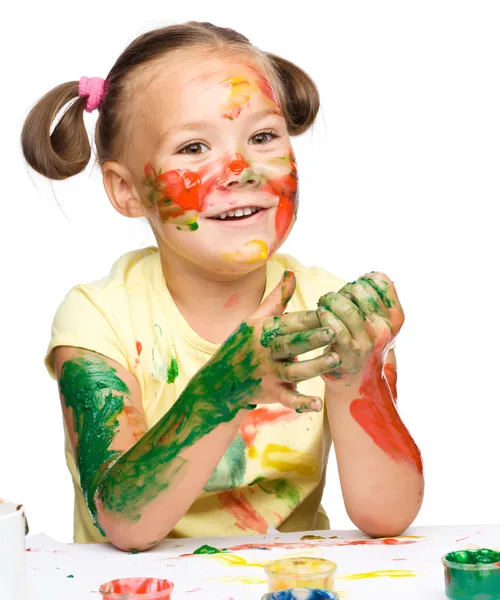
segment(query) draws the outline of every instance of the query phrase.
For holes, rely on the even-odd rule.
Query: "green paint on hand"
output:
[[[194,222],[192,224],[191,222],[188,226],[189,231],[194,231],[198,230],[199,226],[198,223]]]
[[[178,365],[178,364],[175,357],[173,357],[167,371],[167,381],[169,384],[174,383],[179,374]]]
[[[364,277],[359,280],[364,281],[368,283],[378,294],[381,298],[385,305],[388,309],[392,308],[393,304],[392,300],[388,296],[389,283],[383,280],[378,283],[372,278],[368,277]]]
[[[246,468],[246,445],[239,433],[234,439],[224,455],[204,488],[205,492],[218,492],[236,488],[243,485]]]
[[[216,428],[219,424],[232,421],[240,410],[255,408],[251,401],[262,392],[261,379],[255,375],[259,365],[259,358],[255,351],[254,328],[243,322],[237,331],[231,335],[212,358],[193,378],[166,415],[126,453],[122,455],[102,481],[99,490],[103,505],[108,510],[121,513],[131,521],[139,521],[142,508],[171,486],[186,463],[181,453]]]
[[[194,551],[193,554],[198,555],[209,554],[209,555],[229,552],[225,549],[219,549],[215,547],[208,545],[203,545]]]
[[[116,370],[101,358],[88,359],[81,357],[63,363],[60,379],[60,390],[67,407],[72,409],[75,430],[78,435],[78,445],[76,449],[76,456],[82,491],[96,526],[102,531],[97,522],[97,511],[95,503],[95,494],[104,474],[121,452],[110,450],[111,443],[117,432],[118,424],[118,417],[124,408],[123,395],[129,393],[128,387],[116,374]]]
[[[268,348],[271,343],[279,334],[280,322],[279,324],[280,319],[279,316],[273,316],[273,325],[265,328],[262,333],[260,341],[262,346]]]

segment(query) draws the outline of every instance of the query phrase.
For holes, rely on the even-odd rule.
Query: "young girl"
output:
[[[105,80],[85,77],[59,86],[42,98],[29,113],[21,137],[27,163],[50,179],[63,179],[83,171],[90,158],[90,145],[84,125],[84,111],[99,110],[95,139],[106,192],[114,208],[126,217],[147,217],[159,246],[129,253],[118,259],[107,278],[72,289],[57,312],[45,364],[58,382],[67,435],[66,456],[75,486],[75,542],[109,541],[123,550],[145,550],[168,536],[212,536],[267,533],[269,525],[283,532],[330,528],[321,501],[330,446],[333,438],[346,510],[354,523],[370,536],[392,536],[403,532],[416,516],[422,501],[423,481],[420,453],[396,411],[396,361],[391,346],[405,319],[393,284],[384,274],[371,273],[348,285],[319,268],[305,268],[292,257],[276,253],[293,226],[298,209],[297,172],[290,138],[310,128],[320,107],[316,87],[304,71],[282,58],[260,51],[239,33],[204,23],[188,23],[152,31],[139,37],[122,53]]]

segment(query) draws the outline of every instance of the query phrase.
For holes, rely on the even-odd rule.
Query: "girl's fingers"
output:
[[[277,367],[277,375],[281,380],[292,383],[307,380],[327,373],[336,367],[340,365],[340,357],[334,352],[329,352],[315,358],[303,361],[291,362],[275,363]]]
[[[388,312],[390,318],[393,334],[396,335],[401,328],[404,322],[404,313],[395,288],[394,284],[386,274],[378,272],[373,272],[363,276],[359,280],[367,283],[377,293]]]
[[[341,322],[352,340],[356,341],[358,346],[369,342],[369,337],[365,327],[365,317],[356,305],[340,293],[331,292],[320,298],[318,305],[325,308],[334,316],[336,320]],[[347,334],[343,332],[343,340],[345,346],[347,343]],[[333,330],[337,333],[337,329]],[[356,344],[352,346],[355,348]]]
[[[300,413],[307,412],[320,412],[323,406],[323,402],[320,397],[307,396],[299,393],[291,386],[285,384],[281,386],[281,390],[278,399],[282,405],[295,411]]]
[[[265,319],[263,325],[263,331],[265,332],[274,331],[276,335],[290,334],[315,329],[322,326],[321,325],[315,310],[303,311],[287,313],[282,315]]]
[[[319,306],[317,313],[321,323],[324,327],[334,331],[335,335],[335,349],[341,356],[347,356],[352,352],[355,347],[354,341],[353,341],[349,332],[343,322],[332,312],[323,306]]]
[[[331,344],[335,336],[333,332],[327,328],[318,328],[292,334],[280,335],[274,338],[270,345],[272,359],[276,360],[280,360],[294,357],[324,346]]]

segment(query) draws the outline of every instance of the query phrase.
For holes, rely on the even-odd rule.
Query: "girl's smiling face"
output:
[[[228,274],[249,271],[262,264],[281,244],[293,225],[297,208],[297,174],[286,123],[276,95],[267,79],[248,59],[203,58],[202,53],[183,54],[175,60],[170,55],[155,65],[155,76],[141,93],[135,121],[130,124],[135,143],[127,156],[127,163],[165,259],[172,252],[200,266]]]

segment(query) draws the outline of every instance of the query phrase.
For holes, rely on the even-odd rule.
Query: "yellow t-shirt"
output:
[[[55,347],[63,345],[85,348],[113,359],[133,373],[139,382],[147,422],[149,429],[167,413],[194,374],[211,358],[219,346],[199,336],[184,319],[172,298],[164,281],[158,249],[149,248],[124,254],[114,265],[109,276],[90,284],[77,286],[70,291],[55,316],[45,364],[54,378],[52,352]],[[278,404],[260,406],[249,413],[238,434],[201,494],[171,533],[170,537],[192,537],[265,534],[269,525],[283,532],[330,528],[328,519],[320,504],[323,491],[331,438],[325,412],[299,414]],[[294,271],[297,283],[296,293],[288,305],[288,312],[315,309],[320,296],[329,291],[337,291],[344,284],[342,280],[319,268],[306,268],[290,256],[278,254],[267,263],[266,297],[278,283],[285,269]],[[74,542],[106,541],[94,525],[82,494],[77,469],[66,432],[66,461],[72,476],[75,491]],[[299,392],[324,398],[324,382],[318,377],[299,384]],[[309,358],[323,351],[319,350],[300,358]]]

